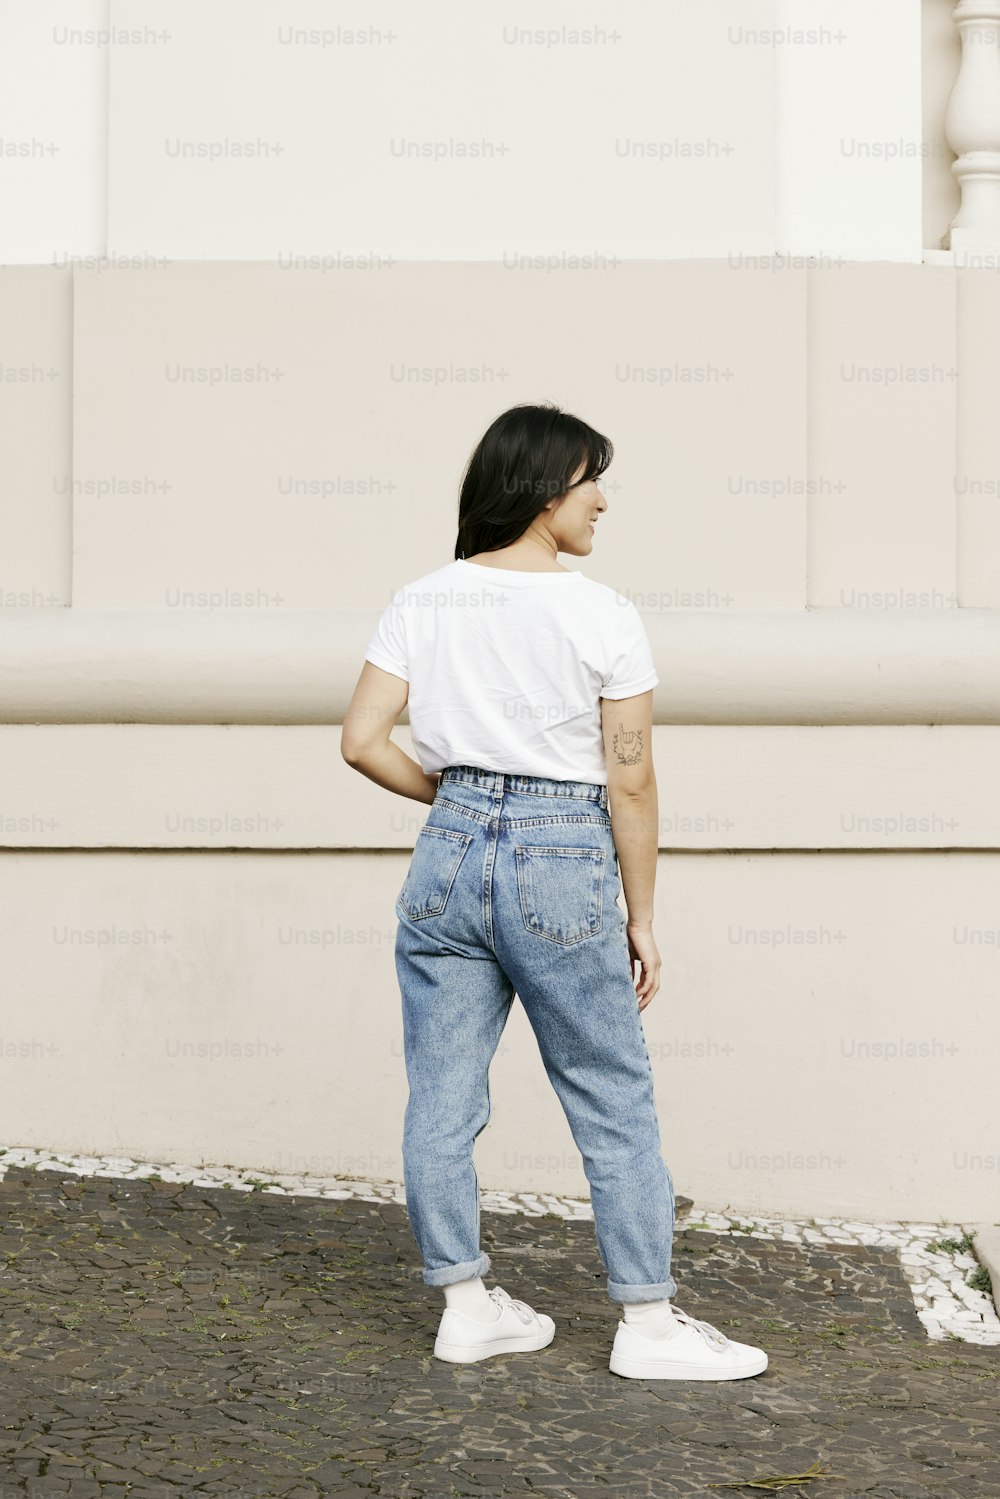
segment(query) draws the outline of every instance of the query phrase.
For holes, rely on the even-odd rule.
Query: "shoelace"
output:
[[[675,1319],[691,1327],[703,1336],[708,1344],[721,1350],[729,1346],[730,1341],[722,1332],[706,1321],[694,1319],[672,1306],[672,1314]]]
[[[519,1319],[526,1324],[532,1322],[534,1315],[532,1308],[522,1300],[514,1299],[501,1287],[492,1287],[488,1293],[490,1297],[502,1310],[506,1306],[512,1307]]]

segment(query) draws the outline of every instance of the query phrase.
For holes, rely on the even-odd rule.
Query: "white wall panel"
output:
[[[108,67],[109,49],[109,0],[8,0],[0,12],[0,196],[4,205],[0,231],[0,263],[8,265],[31,263],[80,264],[105,252]],[[136,44],[139,50],[158,45],[146,38]]]
[[[453,259],[536,253],[665,257],[779,253],[825,257],[919,259],[921,240],[936,244],[957,202],[941,117],[958,63],[950,0],[890,0],[876,8],[852,0],[716,0],[712,7],[649,6],[637,0],[582,17],[563,0],[549,0],[522,15],[491,13],[445,0],[416,12],[400,2],[333,14],[318,0],[284,8],[270,0],[199,7],[194,0],[38,0],[7,7],[0,21],[0,165],[9,212],[0,231],[0,263],[35,263],[104,253],[110,151],[112,248],[120,255],[223,259],[270,258],[292,252],[374,253]],[[490,141],[509,148],[490,158],[397,159],[388,142],[405,139],[424,144]],[[171,153],[180,139],[206,151],[245,141],[281,147],[271,157],[181,160]],[[657,148],[645,157],[627,155],[630,141]],[[566,202],[594,207],[566,215]]]
[[[776,75],[777,145],[777,249],[790,255],[815,256],[820,264],[836,259],[920,261],[922,242],[922,186],[925,149],[922,139],[921,92],[921,15],[918,0],[777,0],[777,35],[773,45]]]
[[[111,74],[110,241],[120,253],[152,245],[182,259],[273,259],[285,254],[374,252],[399,258],[462,260],[521,254],[615,254],[627,257],[724,256],[733,245],[760,255],[773,246],[774,150],[771,61],[766,52],[731,47],[725,35],[732,21],[769,26],[775,0],[714,0],[711,6],[654,5],[634,0],[581,12],[566,0],[546,0],[513,10],[441,0],[416,7],[401,0],[333,9],[322,0],[213,0],[112,0],[112,14],[172,32],[170,49],[116,50]],[[601,35],[591,43],[568,39],[581,30]],[[543,41],[510,41],[527,31]],[[247,142],[254,154],[233,155]]]

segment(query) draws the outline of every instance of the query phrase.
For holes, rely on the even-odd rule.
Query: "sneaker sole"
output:
[[[435,1342],[434,1353],[437,1358],[448,1362],[465,1363],[476,1362],[492,1356],[509,1353],[537,1351],[549,1345],[554,1338],[555,1328],[526,1338],[504,1338],[480,1345],[459,1345],[443,1343],[439,1340]]]
[[[729,1380],[752,1376],[763,1372],[768,1366],[768,1356],[765,1352],[754,1362],[732,1367],[697,1366],[663,1359],[647,1360],[630,1358],[612,1352],[609,1365],[611,1371],[624,1377],[644,1379],[707,1380]]]

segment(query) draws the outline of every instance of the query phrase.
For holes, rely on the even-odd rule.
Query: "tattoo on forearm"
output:
[[[638,764],[641,759],[643,749],[642,730],[626,730],[620,720],[618,728],[613,737],[613,748],[619,764],[628,765]]]

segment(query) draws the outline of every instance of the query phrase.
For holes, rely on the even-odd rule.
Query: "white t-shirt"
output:
[[[413,748],[424,772],[433,774],[452,764],[470,764],[492,770],[608,784],[599,698],[626,698],[659,684],[643,622],[635,605],[622,594],[575,571],[556,573],[518,572],[456,560],[399,589],[382,614],[366,653],[366,659],[409,682],[408,710]]]

